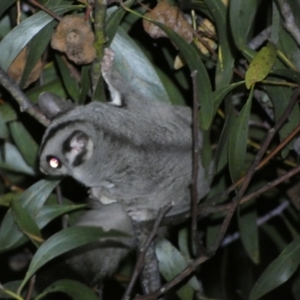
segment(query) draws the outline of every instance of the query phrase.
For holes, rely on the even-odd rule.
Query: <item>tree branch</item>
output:
[[[140,247],[139,252],[139,256],[137,261],[130,281],[124,294],[122,298],[122,300],[127,300],[129,299],[136,281],[143,267],[143,265],[146,253],[155,237],[164,217],[171,208],[173,207],[174,203],[172,202],[167,205],[161,208],[159,211],[151,232],[144,244]]]
[[[288,1],[282,0],[277,0],[277,1],[279,8],[279,9],[285,20],[284,26],[287,30],[292,36],[298,45],[299,47],[300,45],[300,30],[297,25],[291,8],[287,2]]]
[[[41,112],[37,106],[34,106],[30,100],[23,92],[17,84],[17,83],[12,80],[2,68],[0,65],[0,84],[11,94],[14,99],[18,102],[20,109],[21,112],[25,112],[32,116],[33,117],[39,122],[45,126],[49,126],[50,120],[46,118],[46,116]]]

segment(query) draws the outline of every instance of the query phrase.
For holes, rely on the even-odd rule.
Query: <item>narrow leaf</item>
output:
[[[11,105],[10,106],[7,102],[0,105],[0,114],[2,119],[6,122],[8,122],[13,121],[18,119],[18,117],[15,110],[13,109]]]
[[[4,206],[9,207],[12,200],[17,199],[21,198],[20,197],[20,192],[10,192],[5,194],[4,194],[0,196],[0,206]]]
[[[217,150],[215,154],[216,170],[216,172],[218,172],[227,164],[228,160],[228,155],[229,141],[233,131],[236,129],[234,128],[235,122],[235,116],[232,108],[227,113],[224,125],[218,142]]]
[[[139,93],[137,94],[149,101],[158,101],[167,103],[171,103],[169,97],[164,87],[153,66],[143,52],[121,27],[119,27],[117,32],[115,35],[111,45],[112,50],[116,53],[114,66],[125,81],[129,89]],[[137,92],[137,87],[144,87],[139,89]]]
[[[0,3],[0,17],[1,17],[3,13],[4,13],[6,9],[10,7],[16,0],[1,0]]]
[[[75,103],[78,103],[80,93],[79,86],[77,82],[74,77],[70,76],[70,71],[67,65],[67,63],[62,57],[60,54],[56,54],[55,56],[57,63],[59,67],[60,73],[61,74],[64,85],[71,98],[72,98]]]
[[[268,93],[271,98],[272,103],[274,107],[275,117],[276,122],[281,116],[284,112],[291,98],[292,94],[292,90],[288,87],[276,86],[267,86],[266,89]],[[291,112],[287,121],[282,127],[279,132],[280,140],[282,141],[293,131],[295,127],[299,124],[300,114],[299,106],[296,105]],[[293,139],[281,152],[282,157],[285,158],[288,154],[291,149],[293,149],[294,143]]]
[[[244,83],[244,81],[240,81],[242,82],[233,83],[225,87],[222,87],[218,89],[213,92],[214,106],[214,114],[216,113],[221,103],[225,96],[235,88],[239,86]]]
[[[229,23],[227,19],[228,11],[228,7],[224,5],[223,1],[219,0],[212,1],[210,0],[206,0],[205,3],[209,7],[210,11],[213,16],[217,26],[219,42],[217,67],[215,80],[217,89],[223,87],[227,86],[231,80],[233,72],[234,57],[230,43],[229,30]]]
[[[300,261],[300,236],[299,236],[291,242],[283,251],[267,268],[260,277],[252,290],[250,294],[250,300],[254,300],[258,299],[270,291],[274,289],[282,284],[288,280],[294,273],[297,269],[299,265]]]
[[[36,165],[36,161],[38,150],[38,145],[21,122],[19,121],[14,121],[9,123],[9,126],[11,134],[13,138],[14,142],[20,151],[27,164],[33,167]]]
[[[249,121],[252,102],[253,88],[252,88],[246,103],[235,121],[235,130],[230,137],[229,144],[228,158],[229,166],[230,173],[233,181],[237,180],[241,177],[244,165],[247,147],[248,131],[248,125]]]
[[[206,130],[209,128],[212,121],[213,116],[213,112],[212,89],[209,77],[206,69],[196,48],[188,43],[180,36],[171,29],[164,25],[160,23],[151,21],[163,30],[177,47],[180,51],[185,60],[189,67],[190,71],[197,71],[197,79],[196,86],[198,98],[199,103],[201,108],[200,111],[200,124],[203,129]]]
[[[92,289],[81,283],[77,281],[65,279],[61,280],[59,280],[50,285],[48,288],[46,288],[42,294],[35,298],[35,300],[39,300],[51,293],[60,292],[66,293],[68,295],[74,300],[87,300],[85,299],[94,300],[99,300],[95,293]]]
[[[122,7],[120,7],[111,12],[111,9],[108,10],[108,14],[107,12],[108,17],[106,21],[106,33],[108,41],[107,44],[107,48],[110,45],[119,27],[121,21],[126,13],[126,9],[125,11]],[[129,9],[134,2],[134,1],[131,0],[124,3]]]
[[[7,126],[4,119],[0,113],[0,139],[7,139],[9,135],[8,131]]]
[[[284,77],[288,79],[297,82],[295,83],[300,83],[300,76],[299,72],[289,69],[275,69],[277,70],[272,70],[269,75],[271,76],[275,76]]]
[[[85,101],[87,97],[91,85],[90,74],[90,65],[86,65],[82,67],[81,72],[81,85],[80,94],[78,100],[78,104],[81,105],[85,104]]]
[[[18,173],[30,175],[34,175],[35,174],[33,169],[25,162],[22,156],[18,150],[13,144],[6,142],[5,141],[4,148],[4,155],[0,155],[0,168],[4,169],[5,170],[12,171]]]
[[[41,209],[36,216],[36,224],[37,222],[39,228],[43,228],[46,225],[51,221],[61,215],[75,211],[86,207],[86,205],[85,204],[77,205],[62,205],[58,204],[56,205],[44,205]]]
[[[43,240],[41,233],[36,223],[26,210],[23,208],[19,202],[19,199],[14,199],[11,204],[12,215],[13,215],[15,221],[18,225],[21,231],[29,237],[34,244],[38,247],[42,244]]]
[[[58,184],[58,181],[53,181],[41,180],[26,190],[21,196],[19,201],[23,208],[29,213],[31,217],[35,218],[38,213],[52,191],[54,187]],[[14,221],[11,210],[9,209],[6,214],[2,222],[0,229],[0,252],[6,251],[16,247],[22,243],[26,241],[26,237],[24,240],[24,234],[20,231],[18,226]]]
[[[229,9],[230,25],[233,38],[236,45],[241,51],[245,47],[248,42],[248,38],[254,23],[253,20],[255,16],[258,6],[259,0],[230,0],[229,5]]]
[[[0,51],[1,55],[0,60],[0,64],[4,70],[8,69],[10,65],[19,53],[37,33],[50,23],[53,19],[50,15],[41,11],[28,18],[22,22],[12,30],[4,37],[0,43]],[[71,10],[82,6],[64,5],[60,6],[56,6],[51,8],[53,12],[59,15]]]
[[[103,231],[102,228],[92,227],[71,227],[61,231],[55,234],[45,241],[37,251],[32,259],[25,277],[20,287],[21,290],[26,283],[35,273],[38,269],[51,260],[56,257],[73,249],[88,243],[102,238],[115,236],[116,237],[120,236],[124,236],[124,233],[119,232],[112,230],[108,232]]]
[[[46,26],[39,32],[33,37],[29,44],[26,55],[26,65],[23,72],[21,80],[19,84],[22,88],[23,87],[25,83],[26,83],[31,72],[37,63],[41,58],[47,47],[51,38],[52,34],[54,30],[54,23],[51,23]]]
[[[178,250],[178,249],[173,246],[169,241],[165,239],[161,239],[156,245],[155,249],[157,258],[159,262],[159,268],[161,273],[166,280],[169,281],[177,275],[187,267],[188,262]],[[176,292],[181,299],[193,299],[194,289],[198,290],[200,286],[195,283],[195,279],[196,278],[192,277],[187,284],[178,289]]]
[[[249,256],[254,263],[257,264],[259,263],[259,240],[257,223],[257,214],[255,206],[253,206],[254,202],[252,201],[246,204],[239,208],[238,219],[239,230],[242,242]]]

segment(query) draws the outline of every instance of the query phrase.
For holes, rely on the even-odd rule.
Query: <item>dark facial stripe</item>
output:
[[[71,121],[67,121],[59,124],[55,127],[51,128],[44,137],[44,141],[40,148],[40,152],[38,153],[42,153],[46,145],[48,140],[49,140],[60,131],[65,129],[67,127],[74,124],[84,124],[89,122],[77,120],[73,120]]]
[[[80,130],[74,130],[69,136],[63,143],[62,147],[62,151],[64,154],[71,151],[72,150],[71,143],[73,139],[76,140],[78,141],[76,142],[82,141],[82,145],[86,145],[88,141],[89,138],[85,133]]]
[[[76,167],[80,165],[85,162],[85,157],[87,153],[87,149],[85,148],[80,152],[82,153],[78,154],[72,164],[73,167]]]
[[[70,135],[63,143],[62,146],[62,153],[66,154],[67,153],[71,151],[72,151],[72,149],[71,145],[72,141],[76,142],[78,145],[80,142],[80,151],[78,155],[77,154],[72,164],[75,167],[80,165],[85,161],[85,157],[87,153],[87,145],[89,138],[85,133],[80,130],[74,130]]]

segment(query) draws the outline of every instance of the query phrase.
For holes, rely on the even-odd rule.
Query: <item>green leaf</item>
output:
[[[246,47],[248,42],[249,34],[254,25],[253,21],[257,11],[258,7],[259,0],[230,0],[229,5],[229,9],[230,25],[233,38],[236,45],[241,50]]]
[[[155,247],[156,254],[159,264],[159,268],[161,273],[166,280],[169,281],[172,279],[186,268],[188,264],[188,262],[178,250],[178,249],[173,246],[169,241],[165,239],[160,239],[156,245],[156,249]],[[195,277],[192,277],[187,284],[179,288],[176,292],[180,299],[186,300],[193,299],[194,289],[199,290],[199,284],[195,283],[196,280]]]
[[[9,134],[8,131],[5,121],[1,114],[0,115],[0,139],[7,139]]]
[[[246,204],[239,208],[238,219],[239,230],[242,242],[249,256],[254,263],[258,264],[260,259],[259,252],[259,240],[257,223],[257,214],[256,209],[253,205],[256,201],[252,201]]]
[[[0,196],[0,205],[3,206],[9,207],[12,200],[17,199],[21,198],[20,197],[20,192],[10,192],[5,194],[4,194]]]
[[[7,103],[5,103],[0,105],[0,114],[2,119],[6,122],[8,122],[13,121],[18,119],[17,115],[15,111],[12,107],[12,106]]]
[[[34,175],[35,174],[33,169],[29,166],[27,164],[18,150],[15,146],[7,142],[5,142],[4,147],[4,155],[0,155],[0,168],[4,169],[5,170],[12,171],[18,173],[30,175]]]
[[[16,3],[16,0],[1,0],[0,3],[0,19],[3,13],[4,13],[6,9],[10,7],[15,1]]]
[[[95,293],[92,289],[81,283],[75,280],[63,279],[64,280],[59,280],[50,285],[49,287],[44,290],[42,294],[35,298],[35,300],[39,300],[51,293],[60,292],[66,293],[68,295],[74,300],[87,300],[85,299],[94,300],[99,300]]]
[[[145,99],[149,101],[158,101],[167,103],[171,103],[166,91],[152,65],[146,56],[136,44],[125,32],[121,27],[119,27],[111,45],[112,50],[116,53],[114,66],[125,81],[129,89],[136,91]],[[138,92],[136,87],[143,87],[138,89]]]
[[[29,166],[33,167],[36,165],[36,161],[38,150],[38,145],[21,122],[17,121],[9,122],[9,126],[11,134],[15,143],[22,155],[26,162]]]
[[[297,269],[299,265],[300,261],[300,236],[299,236],[291,242],[283,251],[267,268],[260,277],[250,293],[250,300],[254,300],[258,299],[270,291],[274,289],[282,284],[288,280],[294,273]]]
[[[0,43],[0,51],[1,55],[0,60],[0,64],[4,70],[7,70],[16,57],[20,52],[30,41],[35,35],[54,19],[48,14],[41,11],[28,18],[22,22],[7,34]],[[68,5],[64,5],[56,6],[51,8],[53,12],[59,15],[71,10],[82,7],[83,6]]]
[[[270,72],[275,62],[277,54],[277,50],[275,46],[271,43],[268,43],[266,47],[264,47],[256,54],[254,58],[251,62],[245,76],[245,80],[246,86],[249,89],[254,83],[262,81]]]
[[[41,86],[35,87],[29,90],[26,94],[30,99],[33,103],[37,103],[38,96],[43,92],[50,92],[54,93],[58,96],[64,99],[68,98],[67,97],[67,95],[62,83],[62,81],[58,79],[55,79]]]
[[[246,103],[243,108],[234,122],[235,129],[232,133],[230,137],[229,144],[228,158],[230,174],[234,182],[238,180],[242,175],[245,159],[247,147],[248,133],[248,125],[249,121],[252,102],[253,88],[252,88]]]
[[[15,296],[17,292],[17,290],[21,282],[21,280],[16,280],[14,281],[7,282],[5,283],[0,285],[0,299],[17,299]],[[10,292],[14,293],[15,294],[14,297]],[[3,292],[5,291],[9,293],[7,293]]]
[[[297,82],[295,83],[300,83],[300,76],[299,72],[289,69],[275,69],[277,70],[272,70],[269,75],[270,76],[275,76],[284,77],[291,80]]]
[[[37,212],[36,219],[36,224],[37,222],[39,228],[43,228],[45,226],[51,221],[59,216],[60,216],[67,213],[84,208],[86,208],[86,204],[76,205],[62,205],[58,204],[56,205],[44,205],[38,213]]]
[[[275,244],[279,251],[283,251],[284,249],[287,245],[287,243],[282,236],[278,230],[278,229],[273,226],[268,224],[269,223],[266,223],[261,226],[261,227],[273,242]]]
[[[37,251],[32,259],[25,277],[20,287],[21,290],[26,283],[35,273],[38,269],[51,260],[56,257],[73,249],[96,240],[98,239],[115,236],[116,237],[120,236],[124,236],[126,234],[113,230],[106,232],[101,229],[97,227],[87,227],[71,227],[63,230],[55,234],[45,241]]]
[[[202,61],[198,51],[195,47],[189,44],[180,36],[171,29],[164,25],[160,23],[152,21],[155,24],[163,30],[177,47],[180,51],[181,54],[188,65],[191,72],[193,71],[197,71],[196,82],[195,88],[197,89],[198,101],[200,105],[200,124],[203,129],[206,130],[210,127],[212,120],[213,116],[213,112],[212,89],[209,77],[206,69]]]
[[[107,47],[109,47],[115,35],[116,34],[122,19],[126,13],[126,9],[125,11],[122,7],[120,7],[116,9],[114,8],[115,10],[112,12],[111,13],[112,9],[111,7],[107,12],[108,17],[105,24],[106,26],[106,33],[108,41],[107,43]],[[134,1],[131,0],[124,3],[126,7],[130,8]]]
[[[239,86],[244,83],[244,81],[240,81],[242,82],[233,83],[229,85],[225,86],[227,87],[222,87],[218,89],[213,92],[214,106],[214,113],[215,115],[218,109],[221,104],[221,103],[225,96],[235,88]]]
[[[185,258],[187,261],[190,260],[191,260],[190,251],[190,244],[188,228],[186,227],[179,231],[178,238],[178,245],[181,253]]]
[[[219,47],[218,52],[218,57],[216,75],[215,81],[216,83],[216,88],[226,87],[230,82],[232,77],[233,71],[234,58],[230,43],[229,28],[229,23],[227,19],[228,12],[228,8],[225,6],[221,0],[217,0],[213,1],[209,0],[205,0],[206,5],[209,7],[211,13],[214,17],[217,26]]]
[[[19,227],[22,232],[38,247],[42,244],[43,240],[41,233],[36,223],[32,217],[30,215],[22,206],[19,202],[19,199],[13,199],[11,203],[11,209],[13,217],[15,221]]]
[[[292,91],[290,87],[271,86],[267,86],[266,89],[269,95],[274,106],[275,118],[276,122],[284,112],[290,100],[292,95]],[[299,106],[296,105],[291,112],[287,121],[282,127],[279,132],[280,141],[283,141],[294,129],[299,123],[300,115]],[[282,157],[285,158],[288,154],[291,149],[293,149],[294,143],[293,139],[281,152]]]
[[[228,160],[228,155],[229,141],[232,134],[235,130],[234,126],[236,117],[235,117],[233,109],[231,109],[226,113],[226,117],[224,125],[218,142],[217,150],[215,154],[216,169],[216,173],[223,169],[223,167],[227,164]]]
[[[278,32],[279,36],[279,40],[277,44],[278,49],[284,53],[284,54],[290,62],[295,68],[295,69],[299,70],[300,66],[300,56],[299,47],[295,40],[291,35],[289,31],[287,31],[285,27],[282,18],[281,20],[279,30]],[[295,6],[295,1],[289,1],[290,8],[291,7]],[[293,11],[297,12],[299,9],[299,5],[296,4],[297,8]],[[298,17],[295,20],[297,24],[298,21]]]
[[[65,88],[75,103],[78,103],[80,93],[79,86],[77,82],[74,77],[70,76],[70,71],[67,65],[65,60],[62,58],[61,54],[57,54],[56,52],[55,56],[57,63],[59,67],[60,72]]]
[[[52,34],[54,30],[54,26],[53,22],[46,26],[39,32],[33,37],[29,44],[26,55],[26,64],[24,69],[23,72],[21,80],[19,84],[22,88],[25,85],[31,72],[35,66],[36,64],[42,56],[50,41]]]
[[[38,213],[52,191],[54,187],[58,184],[58,181],[53,181],[41,180],[33,185],[24,192],[19,199],[20,203],[25,210],[29,213],[31,217],[35,218]],[[19,229],[17,225],[14,221],[11,210],[9,209],[6,214],[2,222],[0,229],[0,252],[6,251],[16,247],[23,243],[27,240],[24,235]]]
[[[222,225],[222,221],[224,218],[224,213],[216,213],[209,216],[209,221],[208,219],[209,224],[206,229],[206,245],[207,249],[209,249],[213,246],[216,239],[221,229]]]
[[[81,105],[85,104],[85,101],[87,97],[91,85],[90,74],[90,65],[83,65],[81,71],[81,88],[79,97],[78,102],[79,105]]]
[[[275,45],[278,43],[280,26],[281,26],[280,13],[278,7],[277,9],[277,5],[274,1],[272,4],[272,18],[271,35],[271,39],[270,39]]]

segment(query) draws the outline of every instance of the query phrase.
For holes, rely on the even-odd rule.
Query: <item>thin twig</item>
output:
[[[174,203],[172,202],[165,206],[160,209],[159,211],[151,232],[144,244],[139,250],[139,256],[134,269],[133,274],[125,292],[122,298],[122,300],[127,300],[129,299],[136,281],[142,269],[145,256],[147,251],[151,244],[151,243],[156,235],[160,225],[163,219],[169,210],[173,207]]]
[[[300,166],[298,166],[283,175],[279,177],[253,192],[248,194],[241,199],[240,205],[245,203],[253,199],[270,190],[294,176],[300,172]],[[230,207],[232,203],[220,205],[209,204],[206,202],[199,205],[198,208],[198,216],[206,217],[211,214],[226,212]],[[178,224],[185,221],[192,216],[190,212],[186,212],[170,217],[166,217],[162,223],[162,225]]]
[[[245,178],[240,189],[235,197],[234,197],[229,209],[228,208],[227,214],[224,220],[220,231],[212,246],[211,251],[214,253],[219,247],[224,237],[228,227],[233,215],[243,196],[255,172],[257,167],[259,164],[271,141],[275,135],[277,131],[281,128],[286,121],[298,99],[300,92],[300,86],[294,92],[290,102],[284,112],[275,125],[274,128],[270,129],[268,133],[252,164],[248,170],[246,174]]]
[[[277,216],[282,214],[282,213],[290,204],[290,202],[286,200],[287,201],[285,201],[279,205],[274,209],[263,216],[259,218],[258,218],[256,222],[257,226],[260,226],[266,223],[273,218]],[[234,233],[227,236],[226,236],[222,242],[221,247],[225,247],[232,243],[240,238],[240,233],[238,232],[234,232]]]
[[[269,40],[269,39],[271,35],[271,26],[269,26],[263,30],[248,43],[248,46],[249,48],[254,50],[260,47],[265,41]]]
[[[288,1],[282,0],[277,0],[278,6],[279,4],[279,9],[285,20],[285,21],[284,25],[287,30],[292,36],[298,45],[299,47],[300,45],[300,30],[295,21],[295,19],[291,8],[287,2]]]
[[[26,300],[30,300],[32,298],[32,294],[34,290],[34,288],[36,276],[34,275],[30,280],[30,281],[27,294],[26,296]]]
[[[264,141],[252,164],[247,173],[244,181],[241,188],[236,196],[227,208],[227,213],[224,220],[220,231],[211,248],[211,255],[201,255],[196,259],[182,272],[175,277],[169,282],[160,289],[146,296],[137,296],[136,300],[156,299],[160,295],[164,293],[168,290],[175,285],[180,282],[195,270],[197,266],[205,261],[211,257],[216,251],[219,247],[222,241],[237,207],[240,203],[244,193],[246,190],[255,172],[256,168],[259,164],[271,141],[276,133],[281,127],[284,123],[290,114],[292,110],[298,99],[300,92],[300,86],[294,92],[292,98],[285,111],[273,128],[269,130],[269,132]],[[300,171],[300,166],[298,166],[299,170],[294,169],[294,173]]]
[[[93,95],[93,100],[101,100],[99,99],[95,99],[95,95],[99,93],[102,94],[98,97],[105,99],[104,86],[103,80],[101,78],[101,61],[103,57],[104,53],[104,47],[107,40],[105,30],[106,4],[107,6],[106,0],[97,0],[93,3],[95,4],[94,17],[94,24],[95,40],[94,44],[96,51],[96,58],[93,62],[91,68],[91,79]]]
[[[192,221],[191,228],[192,246],[195,245],[196,246],[195,253],[199,257],[201,250],[203,254],[203,248],[201,244],[198,240],[197,219],[197,210],[198,198],[197,183],[198,179],[199,157],[199,147],[198,142],[199,144],[198,137],[199,130],[198,117],[198,111],[199,107],[197,89],[197,71],[193,71],[191,75],[193,84],[193,99],[192,122],[193,143],[192,166],[192,178],[191,193],[192,207],[191,205]]]
[[[253,199],[258,197],[262,194],[273,188],[286,181],[300,172],[300,166],[298,166],[281,176],[272,181],[260,188],[253,192],[248,194],[241,199],[240,204],[241,205]],[[209,205],[205,204],[200,205],[198,209],[200,215],[206,216],[213,213],[218,213],[225,212],[230,208],[231,204],[232,203],[215,206],[213,205]]]
[[[196,259],[189,264],[187,268],[184,269],[181,273],[176,276],[170,281],[164,285],[158,290],[150,294],[142,296],[139,295],[134,298],[134,300],[154,300],[168,291],[172,288],[177,284],[179,283],[193,272],[194,272],[199,265],[208,260],[212,256],[208,255],[202,255]]]
[[[268,163],[274,156],[292,140],[300,131],[300,125],[298,125],[281,143],[264,158],[259,164],[256,168],[256,171],[260,169]],[[244,176],[230,186],[227,190],[216,195],[206,201],[206,205],[208,203],[215,203],[217,200],[220,201],[220,199],[225,199],[229,194],[231,192],[237,188],[245,179],[245,176]]]
[[[28,0],[31,4],[39,8],[51,16],[55,19],[59,21],[61,21],[62,18],[59,16],[54,12],[43,5],[35,0]]]
[[[239,202],[240,200],[243,196],[256,170],[256,169],[260,162],[274,136],[276,133],[282,126],[286,121],[298,100],[298,97],[300,93],[300,87],[298,87],[294,92],[290,102],[289,103],[284,112],[275,125],[274,128],[270,129],[269,132],[264,141],[256,156],[245,177],[245,179],[240,190],[235,198],[235,201]]]
[[[57,201],[59,205],[63,205],[63,199],[61,191],[61,188],[59,184],[57,187],[56,185],[55,191],[56,189],[56,193]],[[66,214],[67,215],[63,215],[61,221],[62,219],[62,228],[65,229],[68,227],[69,216]]]
[[[25,95],[17,84],[11,79],[9,77],[5,71],[3,70],[1,66],[0,67],[0,83],[15,99],[18,102],[20,109],[21,112],[26,112],[33,117],[38,121],[45,126],[48,126],[50,122],[46,117],[38,108],[38,107],[33,105],[29,98]]]

